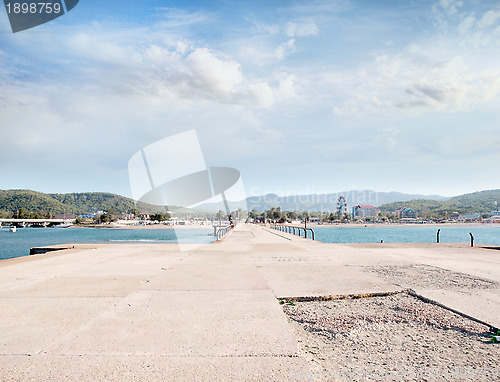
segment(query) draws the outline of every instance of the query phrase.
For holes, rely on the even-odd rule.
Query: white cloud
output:
[[[334,71],[327,67],[315,69],[317,75],[308,94],[313,98],[315,93],[324,93],[328,91],[332,93],[331,102],[334,114],[340,116],[352,114],[379,114],[390,113],[394,109],[423,112],[427,110],[436,110],[451,111],[470,110],[485,102],[500,101],[500,69],[497,64],[499,57],[495,51],[486,51],[487,48],[462,48],[459,41],[447,40],[446,49],[442,41],[436,40],[420,46],[415,44],[409,45],[405,50],[375,55],[372,61],[350,68]],[[485,49],[484,53],[477,49]]]
[[[470,4],[464,5],[463,1],[449,0],[441,0],[433,5],[433,10],[434,20],[439,29],[443,34],[447,35],[449,31],[458,30],[461,36],[461,46],[484,47],[493,44],[497,46],[499,45],[498,41],[491,37],[499,26],[498,21],[500,18],[500,11],[491,9],[480,13]]]
[[[282,73],[282,78],[279,82],[279,86],[277,90],[277,94],[280,99],[284,100],[288,100],[297,97],[295,86],[296,80],[295,76],[286,73]]]
[[[51,55],[63,61],[72,61],[73,79],[65,79],[69,84],[82,80],[93,84],[94,90],[106,93],[147,95],[150,100],[155,98],[164,102],[177,99],[189,99],[217,101],[239,105],[254,106],[267,108],[272,106],[277,102],[288,99],[294,94],[292,78],[285,81],[281,75],[250,78],[245,76],[242,66],[239,62],[218,50],[197,46],[185,39],[177,40],[160,34],[154,38],[152,43],[144,44],[146,30],[128,30],[123,33],[115,29],[111,33],[99,27],[85,32],[68,33],[64,39],[56,35],[51,37],[56,40],[49,43]],[[286,54],[294,49],[295,39],[290,39],[281,45],[272,53],[274,61],[285,58]],[[44,43],[37,44],[37,49],[44,50]]]
[[[273,106],[275,102],[275,98],[274,93],[270,86],[264,82],[262,83],[258,83],[249,85],[249,89],[251,96],[256,100],[258,105],[262,107],[269,107]]]
[[[274,52],[276,56],[279,60],[283,60],[288,52],[294,51],[295,49],[295,39],[289,39],[287,42],[283,43],[276,48]]]
[[[101,39],[99,35],[93,35],[86,33],[77,33],[69,38],[65,44],[70,48],[72,53],[83,57],[87,60],[91,60],[95,62],[107,64],[114,64],[122,66],[131,66],[141,64],[142,59],[140,55],[133,46],[121,45],[118,43],[112,42],[112,39]]]
[[[275,35],[279,33],[279,26],[277,25],[272,25],[259,21],[253,21],[253,24],[256,29],[257,32],[273,35]]]
[[[395,127],[385,127],[383,128],[379,128],[378,131],[384,134],[392,136],[398,135],[401,131],[401,130]]]
[[[475,25],[476,19],[474,16],[468,16],[462,21],[458,27],[458,29],[461,34],[465,34],[469,32],[474,25]]]
[[[500,11],[494,12],[496,11],[489,10],[491,11],[486,12],[478,23],[478,27],[481,28],[485,28],[491,26],[496,23],[497,20],[500,19]]]
[[[240,64],[234,61],[220,55],[206,48],[199,48],[189,54],[186,60],[187,65],[192,75],[192,79],[195,84],[210,91],[226,94],[233,92],[236,86],[240,84],[243,80],[243,76],[240,70]]]
[[[73,55],[83,59],[75,66],[76,70],[81,69],[84,76],[91,76],[92,82],[105,89],[122,94],[128,93],[147,94],[149,98],[172,99],[201,99],[268,108],[281,101],[285,101],[295,96],[293,75],[287,78],[280,74],[251,79],[246,77],[240,62],[217,50],[198,46],[186,40],[158,38],[157,42],[147,45],[141,44],[143,31],[138,31],[135,42],[129,30],[126,39],[117,38],[120,32],[114,31],[112,37],[114,44],[106,42],[111,38],[104,32],[78,33],[70,37],[71,43],[67,44],[65,54]],[[287,54],[295,49],[295,39],[289,39],[274,50],[269,57],[262,59],[268,63],[285,58]],[[265,54],[265,49],[252,49],[247,45],[249,55]],[[105,54],[107,50],[114,53],[110,56]],[[92,67],[92,71],[87,71],[86,67]]]
[[[457,13],[458,9],[462,7],[463,6],[463,2],[462,1],[454,0],[440,0],[438,4],[442,11],[449,16],[455,15]]]
[[[401,59],[398,57],[394,58],[394,57],[391,58],[387,55],[376,56],[375,61],[376,66],[380,74],[385,77],[390,79],[395,77],[399,74],[401,65]]]
[[[274,65],[286,59],[290,54],[296,50],[295,44],[297,39],[289,39],[285,41],[265,38],[261,37],[253,37],[235,41],[237,55],[240,61],[245,63],[245,65],[257,65],[262,67]]]
[[[187,28],[192,28],[200,24],[206,24],[214,21],[214,15],[207,12],[188,12],[188,11],[176,8],[161,7],[157,7],[156,10],[159,14],[163,16],[160,22],[156,26],[162,29],[175,30],[183,30]]]
[[[285,33],[289,38],[298,37],[313,36],[318,34],[319,29],[315,23],[313,22],[302,23],[288,22],[285,28]]]
[[[469,142],[471,164],[480,142],[466,139],[471,135],[464,126],[477,126],[476,120],[496,119],[500,96],[499,41],[492,31],[499,30],[497,15],[486,11],[469,12],[471,8],[457,1],[444,0],[436,3],[436,11],[446,28],[435,31],[426,21],[417,21],[408,14],[392,19],[380,18],[380,13],[359,15],[348,7],[338,16],[330,3],[328,10],[333,14],[291,13],[284,7],[276,18],[265,15],[261,19],[283,20],[274,25],[256,21],[235,21],[224,30],[211,31],[203,25],[203,34],[192,26],[209,22],[209,16],[170,12],[161,23],[134,28],[113,26],[109,28],[92,24],[64,29],[64,33],[26,34],[10,40],[23,54],[2,44],[1,48],[8,56],[2,56],[0,108],[4,164],[18,152],[28,154],[41,146],[60,147],[55,154],[47,154],[37,163],[31,155],[23,156],[17,169],[43,164],[52,171],[51,162],[57,163],[57,155],[69,155],[66,163],[79,178],[92,178],[93,172],[126,164],[129,154],[158,139],[193,127],[200,129],[200,136],[211,144],[206,163],[227,163],[228,159],[251,170],[262,157],[263,169],[269,171],[265,151],[271,141],[277,153],[300,151],[305,147],[315,154],[300,160],[302,168],[309,172],[315,160],[319,172],[326,172],[320,158],[333,158],[343,162],[346,173],[356,171],[349,155],[362,145],[366,150],[356,156],[355,162],[375,170],[403,152],[407,154],[398,165],[427,172],[428,168],[417,162],[423,158],[441,158]],[[23,61],[28,56],[44,60],[39,69],[32,65],[13,67],[14,60]],[[495,126],[488,126],[480,135],[499,145]],[[86,149],[91,153],[87,162],[79,160],[77,155]],[[286,171],[292,171],[289,162],[278,164],[283,155],[275,162]],[[362,172],[360,178],[376,176],[376,171]],[[300,39],[320,34],[326,38]],[[295,21],[310,16],[316,21]],[[331,20],[344,21],[350,11],[348,22],[341,24]],[[267,180],[259,174],[254,176],[260,182]],[[446,135],[465,138],[445,140]],[[309,11],[314,8],[304,5],[301,9]],[[370,25],[361,25],[364,20],[370,20]],[[69,142],[78,142],[76,150]],[[252,156],[259,159],[241,161]]]
[[[313,21],[299,22],[287,22],[285,26],[278,24],[272,25],[260,22],[252,21],[253,28],[249,32],[249,34],[243,38],[234,40],[233,43],[237,48],[238,53],[242,61],[246,63],[252,63],[263,66],[268,65],[272,65],[287,58],[288,55],[296,50],[295,44],[298,38],[316,35],[319,33],[319,28]],[[282,40],[283,34],[289,38],[285,41]]]
[[[179,60],[181,56],[177,51],[172,51],[167,48],[155,45],[151,45],[144,53],[145,59],[152,64],[157,67],[164,67],[168,65],[175,65]]]
[[[181,54],[184,55],[188,50],[188,46],[185,42],[181,41],[177,41],[176,46],[176,51]]]
[[[494,99],[500,95],[500,71],[496,70],[492,70],[490,71],[484,71],[474,78],[477,85],[476,85],[474,94],[475,98],[475,101],[481,102],[484,101],[489,101]]]

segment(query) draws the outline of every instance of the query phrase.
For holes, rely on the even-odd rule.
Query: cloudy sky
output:
[[[450,195],[500,187],[500,1],[483,0],[380,0],[265,0],[241,1],[81,0],[78,6],[63,17],[39,27],[12,34],[6,12],[0,9],[0,189],[27,188],[45,192],[105,191],[131,196],[127,166],[133,154],[151,143],[180,132],[197,129],[207,166],[232,166],[241,171],[247,194],[331,192],[354,189]]]

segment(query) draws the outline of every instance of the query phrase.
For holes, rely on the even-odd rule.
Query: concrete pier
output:
[[[399,291],[410,287],[420,294],[496,326],[500,326],[500,251],[459,244],[324,244],[254,225],[239,225],[220,242],[181,252],[177,245],[154,244],[116,245],[77,245],[72,249],[0,262],[0,380],[5,381],[279,381],[301,381],[311,366],[299,355],[297,339],[277,299],[283,297],[322,296]]]

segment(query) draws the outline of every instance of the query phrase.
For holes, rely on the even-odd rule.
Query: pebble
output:
[[[486,327],[457,315],[434,305],[428,304],[406,294],[400,294],[396,296],[315,302],[301,302],[293,306],[282,306],[302,342],[301,348],[308,346],[315,349],[313,360],[341,380],[340,375],[355,376],[349,380],[370,381],[485,381],[500,380],[500,345],[492,344]],[[341,365],[339,359],[344,359],[345,365]]]

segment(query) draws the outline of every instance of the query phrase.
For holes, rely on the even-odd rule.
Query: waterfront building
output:
[[[478,221],[481,219],[481,215],[478,213],[472,213],[468,214],[460,215],[458,219],[457,220],[461,222],[473,222]]]
[[[416,219],[418,215],[416,211],[410,208],[406,207],[402,207],[395,211],[395,214],[401,219]]]
[[[78,216],[81,218],[88,219],[92,219],[96,217],[96,214],[83,214]]]
[[[354,207],[353,208],[353,217],[363,218],[370,217],[377,217],[380,212],[381,211],[377,208],[371,205],[358,205]]]
[[[492,216],[486,219],[484,219],[485,222],[490,223],[500,223],[500,215],[495,215],[497,216]]]

